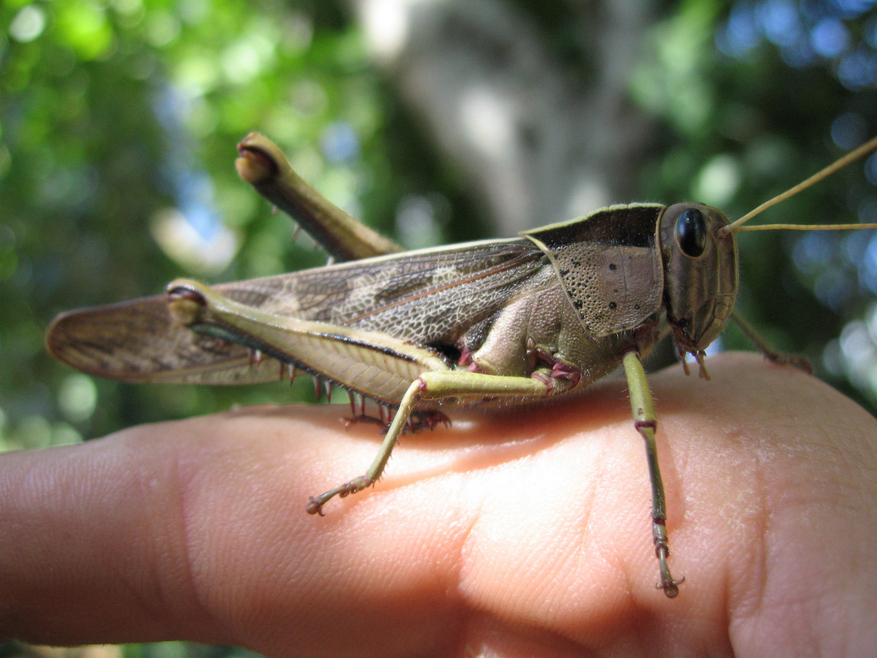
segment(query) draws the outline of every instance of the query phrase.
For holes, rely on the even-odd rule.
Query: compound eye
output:
[[[696,208],[688,208],[681,213],[677,220],[675,228],[675,237],[680,248],[685,255],[692,258],[697,258],[702,255],[706,245],[707,233],[706,223],[702,213]]]

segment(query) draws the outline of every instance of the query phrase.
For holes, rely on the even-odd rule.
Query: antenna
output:
[[[737,220],[721,229],[719,237],[732,233],[747,231],[788,229],[793,230],[841,230],[877,228],[877,223],[803,225],[797,224],[776,224],[751,226],[743,228],[741,225],[773,206],[793,196],[826,178],[856,160],[877,149],[877,137],[874,137],[825,168],[784,192],[763,203]]]

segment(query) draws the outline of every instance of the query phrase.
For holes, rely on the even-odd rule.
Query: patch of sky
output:
[[[719,32],[722,49],[726,54],[737,57],[743,56],[757,46],[764,38],[783,48],[792,48],[791,52],[800,52],[802,43],[808,40],[814,51],[827,58],[837,57],[849,47],[850,33],[842,21],[857,17],[869,10],[875,4],[870,0],[836,0],[827,6],[816,3],[796,3],[789,0],[763,0],[757,3],[741,2],[735,4],[724,26]],[[872,45],[877,44],[877,23],[873,19],[865,28],[864,39]]]
[[[220,232],[222,225],[214,205],[214,187],[211,178],[203,171],[180,171],[176,177],[175,184],[177,191],[178,206],[190,225],[206,242],[215,239]]]
[[[835,144],[840,148],[846,151],[851,150],[860,145],[868,135],[868,126],[866,121],[861,114],[854,112],[848,112],[838,116],[832,123],[830,131],[831,137]]]
[[[844,21],[858,18],[873,8],[877,0],[831,0],[827,2],[805,2],[797,3],[792,0],[762,0],[758,2],[739,2],[734,5],[726,22],[716,32],[716,46],[722,53],[734,58],[743,58],[766,40],[777,46],[784,61],[792,67],[801,68],[819,59],[835,62],[837,79],[848,89],[857,90],[877,86],[877,17],[870,18],[863,26],[861,45],[855,45],[853,36]]]
[[[221,272],[235,255],[240,242],[223,222],[216,206],[214,183],[194,156],[190,138],[184,127],[192,109],[192,102],[180,86],[168,83],[153,97],[153,110],[166,135],[166,156],[161,168],[162,179],[175,199],[175,208],[165,208],[156,213],[151,222],[151,233],[166,255],[194,272],[208,274]]]
[[[812,273],[821,269],[828,265],[831,261],[835,251],[832,237],[825,232],[814,231],[805,233],[795,244],[792,251],[792,258],[798,270],[804,273]]]
[[[856,213],[860,222],[865,223],[873,223],[877,222],[877,196],[873,195],[865,196],[858,204],[858,207]],[[863,234],[860,232],[856,232],[862,235],[867,235],[867,233]]]
[[[788,0],[769,0],[758,6],[757,15],[765,36],[769,40],[779,46],[791,46],[800,41],[804,33],[800,15],[794,3]]]
[[[863,262],[864,256],[868,246],[869,241],[865,232],[857,231],[851,231],[842,236],[841,241],[841,256],[848,265],[852,265],[857,267]]]
[[[877,294],[877,237],[872,237],[869,241],[859,268],[859,276],[861,281],[872,293]]]
[[[846,307],[854,292],[852,282],[844,271],[837,269],[831,269],[820,273],[813,285],[814,294],[820,303],[839,314]]]
[[[207,174],[198,169],[188,140],[182,128],[186,115],[191,111],[191,104],[186,95],[173,85],[166,85],[156,96],[153,107],[157,117],[168,136],[167,144],[168,154],[162,168],[165,180],[169,183],[177,202],[177,206],[187,221],[200,237],[207,241],[215,239],[223,227],[214,203],[214,190],[212,181]]]
[[[345,121],[339,121],[328,124],[321,138],[321,148],[325,157],[329,162],[338,164],[343,163],[349,163],[356,160],[360,152],[360,141],[356,132],[350,123]]]
[[[741,2],[734,5],[724,26],[717,31],[716,44],[720,51],[729,56],[737,58],[744,56],[760,44],[762,36],[758,22],[754,4],[747,2]]]
[[[865,163],[864,169],[866,177],[872,185],[877,186],[877,154],[868,157]]]
[[[857,18],[871,9],[875,4],[875,0],[830,0],[829,4],[839,17],[843,19],[853,19]]]
[[[830,16],[819,21],[810,29],[810,41],[814,51],[823,57],[829,59],[837,57],[848,48],[850,40],[849,32],[841,20]]]

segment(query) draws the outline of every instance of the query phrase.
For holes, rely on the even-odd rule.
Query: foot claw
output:
[[[321,502],[316,497],[310,497],[310,502],[307,504],[306,509],[307,513],[313,515],[325,516],[322,510],[323,505],[325,501]]]
[[[679,591],[678,586],[684,582],[685,578],[674,580],[671,573],[667,562],[670,552],[666,540],[657,540],[655,545],[656,553],[660,567],[661,582],[656,583],[656,588],[664,591],[665,595],[669,598],[673,598],[677,596]]]
[[[670,580],[666,582],[656,583],[656,589],[662,589],[667,597],[668,598],[675,598],[679,592],[678,585],[682,584],[685,580],[684,577],[678,580]]]
[[[341,498],[343,498],[351,494],[359,492],[371,485],[374,482],[366,476],[360,476],[336,488],[322,494],[316,497],[310,497],[310,502],[305,506],[308,514],[324,516],[322,509],[326,502],[336,495]]]

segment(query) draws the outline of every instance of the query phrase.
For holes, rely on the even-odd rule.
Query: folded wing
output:
[[[237,302],[272,314],[382,332],[418,345],[450,344],[469,327],[497,311],[545,264],[542,252],[526,239],[510,239],[376,258],[259,279],[216,285],[214,289]],[[130,382],[165,382],[215,384],[239,384],[275,381],[290,375],[290,367],[272,358],[253,359],[248,349],[238,344],[199,334],[176,324],[169,315],[166,297],[159,295],[108,306],[76,310],[58,316],[47,331],[47,347],[53,355],[81,371],[101,377]]]

